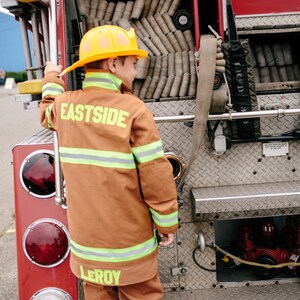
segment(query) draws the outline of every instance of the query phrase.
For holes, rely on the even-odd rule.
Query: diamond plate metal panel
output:
[[[172,276],[171,271],[172,268],[177,267],[178,262],[177,251],[177,244],[176,244],[172,247],[160,247],[159,250],[159,268],[160,278],[163,285],[165,289],[171,289],[178,288],[179,286],[179,280],[178,276]]]
[[[247,283],[247,286],[242,287],[228,288],[218,288],[202,290],[171,292],[164,295],[164,300],[197,300],[201,299],[206,300],[223,300],[227,299],[234,300],[266,300],[270,299],[275,300],[299,300],[299,283],[272,284],[272,285],[257,286]]]
[[[213,151],[207,139],[200,149],[198,157],[193,164],[182,191],[179,191],[180,198],[183,202],[183,207],[180,211],[180,216],[181,222],[192,222],[192,208],[189,195],[192,188],[203,187],[235,185],[291,181],[295,181],[300,180],[300,170],[297,163],[300,157],[300,146],[299,142],[295,141],[289,143],[289,155],[276,157],[264,157],[262,151],[262,143],[253,143],[234,145],[221,156],[216,155]],[[164,144],[165,150],[175,152],[184,163],[188,163],[192,141],[192,128],[188,127],[182,123],[167,123],[158,125]],[[177,115],[182,114],[186,115],[193,114],[195,104],[194,100],[185,100],[183,101],[167,101],[163,102],[147,103],[148,107],[152,110],[155,116]],[[298,117],[295,118],[287,117],[282,119],[274,118],[269,118],[261,119],[261,125],[263,134],[279,134],[294,129],[298,122]],[[299,92],[294,94],[274,95],[262,95],[258,97],[259,103],[259,107],[267,109],[271,106],[278,106],[279,103],[287,107],[293,108],[299,106]],[[265,215],[266,211],[258,212],[254,211],[245,213],[250,216],[261,215]],[[279,211],[273,210],[272,213],[277,215]],[[272,210],[272,204],[270,203],[269,209]],[[235,215],[230,212],[230,216]],[[222,217],[226,217],[223,213]]]
[[[248,29],[252,29],[258,27],[274,27],[274,29],[284,28],[288,25],[292,25],[294,28],[296,25],[300,26],[300,17],[299,13],[294,13],[296,14],[279,14],[265,15],[261,15],[253,16],[255,15],[247,16],[236,16],[236,25],[238,30]]]
[[[224,203],[220,200],[216,207],[217,215],[208,209],[201,211],[198,217],[202,222],[193,222],[193,207],[190,194],[192,188],[213,187],[243,185],[248,184],[250,189],[252,184],[295,181],[300,181],[300,169],[297,163],[300,157],[300,143],[296,141],[289,142],[289,152],[288,156],[270,157],[263,157],[262,143],[235,144],[222,155],[216,155],[213,151],[207,138],[203,144],[179,195],[183,205],[179,212],[180,226],[177,238],[178,242],[177,248],[178,257],[165,255],[161,256],[160,261],[167,260],[167,264],[161,264],[162,277],[165,282],[164,285],[166,290],[174,289],[187,291],[183,292],[166,294],[166,299],[190,299],[195,294],[195,299],[199,299],[199,294],[203,298],[204,293],[210,299],[217,299],[216,291],[222,291],[226,289],[211,288],[215,286],[225,285],[217,282],[215,274],[201,269],[192,261],[192,251],[197,245],[195,238],[196,233],[201,229],[204,233],[208,243],[214,241],[214,230],[212,221],[214,218],[229,219],[295,214],[299,214],[300,210],[297,199],[289,197],[267,199],[262,203],[247,202],[243,208],[236,206],[235,211],[231,208],[232,203]],[[158,125],[164,144],[165,150],[175,152],[184,163],[188,163],[192,142],[192,129],[182,123],[166,123]],[[192,99],[182,101],[170,101],[151,103],[147,103],[148,107],[152,110],[155,116],[186,115],[193,114],[195,103]],[[289,117],[281,119],[275,118],[262,119],[261,126],[263,134],[280,134],[286,131],[294,129],[298,122],[298,117],[294,118]],[[264,95],[258,97],[258,109],[268,109],[272,106],[277,107],[279,104],[291,108],[298,107],[298,94]],[[197,259],[208,268],[215,268],[215,253],[207,248],[204,253],[197,252]],[[174,258],[178,267],[186,267],[189,271],[184,275],[178,275],[178,282],[171,279],[169,273],[170,265],[174,265]],[[239,286],[244,283],[231,283],[231,285]],[[196,293],[194,289],[206,289]],[[276,199],[275,207],[273,202]]]
[[[187,162],[188,160],[191,148],[192,133],[192,129],[183,123],[161,123],[157,125],[161,134],[164,146],[165,151],[171,151],[175,153],[183,162]],[[185,115],[194,114],[195,104],[195,100],[184,100],[182,101],[168,101],[160,102],[146,103],[155,116],[162,116]]]
[[[165,152],[171,151],[169,152],[174,152],[183,163],[187,163],[191,150],[191,146],[190,142],[192,135],[192,129],[181,123],[168,124],[159,124],[158,128],[162,134],[163,143]],[[186,140],[183,139],[184,135],[186,138]],[[178,136],[180,138],[177,140]]]
[[[300,177],[300,170],[297,163],[299,156],[300,146],[299,142],[294,141],[289,143],[290,146],[289,155],[285,156],[264,157],[262,153],[262,143],[256,143],[235,145],[223,155],[214,157],[214,162],[210,164],[207,162],[212,162],[212,155],[207,155],[206,151],[200,151],[198,157],[195,161],[191,172],[188,177],[187,184],[193,187],[219,186],[273,182],[290,181],[297,181]]]
[[[52,143],[53,141],[53,131],[46,129],[44,129],[34,134],[28,138],[17,144],[20,145],[28,145],[41,144],[45,144]]]
[[[282,108],[285,109],[289,108],[291,109],[295,109],[300,107],[299,93],[295,93],[293,94],[287,94],[265,95],[261,95],[257,97],[258,105],[260,110],[266,110]],[[262,135],[279,135],[290,131],[295,128],[299,125],[299,116],[291,116],[293,117],[276,118],[278,117],[268,118],[262,118],[260,123],[261,127],[261,131]]]
[[[193,250],[197,247],[197,243],[195,238],[197,233],[201,230],[206,238],[206,242],[210,243],[214,241],[214,228],[213,223],[203,222],[199,223],[185,223],[181,224],[180,228],[177,235],[178,241],[178,262],[179,266],[188,267],[188,272],[184,275],[180,275],[180,289],[191,290],[202,288],[211,288],[216,282],[216,272],[208,272],[201,269],[193,262],[192,255]],[[209,269],[215,269],[215,252],[208,248],[202,253],[197,250],[197,261],[204,266]]]
[[[196,216],[197,220],[206,221],[212,221],[216,219],[220,220],[224,220],[226,219],[228,220],[246,218],[255,218],[259,217],[276,216],[292,215],[296,215],[300,214],[300,208],[298,207],[290,207],[289,208],[285,208],[271,209],[273,208],[257,210],[259,209],[253,210],[246,210],[238,212],[233,211],[229,212],[223,212],[215,214],[211,213],[206,213],[208,214],[201,213]]]
[[[192,129],[183,123],[161,123],[157,125],[163,141],[165,153],[166,151],[174,152],[183,163],[187,163],[188,162],[191,150],[192,134]],[[149,102],[146,104],[155,116],[189,115],[194,113],[195,104],[195,100],[184,100],[180,101]],[[179,217],[182,222],[191,221],[191,204],[188,197],[189,193],[189,189],[187,190],[184,186],[183,192],[179,192],[179,197],[183,202],[183,206],[179,213]]]
[[[178,288],[174,287],[171,291],[167,289],[165,294],[164,299],[201,299],[219,299],[215,297],[223,295],[223,299],[271,299],[269,298],[264,298],[266,288],[268,296],[271,290],[276,289],[278,283],[280,283],[280,287],[287,292],[289,296],[295,295],[294,284],[285,285],[285,284],[299,281],[299,278],[291,278],[273,279],[261,281],[256,280],[252,281],[230,282],[217,282],[216,273],[206,271],[198,267],[194,262],[192,258],[192,252],[197,247],[197,243],[195,237],[197,233],[201,230],[204,234],[206,245],[215,241],[214,222],[196,222],[194,223],[187,223],[181,224],[177,237],[178,249],[178,266],[186,268],[188,271],[179,277],[180,284]],[[207,247],[204,252],[196,251],[196,259],[199,264],[208,269],[214,269],[216,265],[216,255],[214,251]],[[274,299],[299,299],[297,298],[284,298],[282,293],[280,297]],[[288,292],[289,287],[293,288],[293,294]],[[246,297],[255,295],[254,298],[248,298]],[[244,296],[235,293],[238,291]],[[256,298],[261,295],[263,298]],[[274,294],[277,295],[278,291]]]

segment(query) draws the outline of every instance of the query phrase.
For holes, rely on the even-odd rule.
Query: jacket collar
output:
[[[85,78],[82,84],[83,89],[90,87],[97,87],[118,91],[120,91],[122,86],[122,79],[121,79],[114,75],[108,72],[106,72],[102,70],[86,70],[86,73]]]

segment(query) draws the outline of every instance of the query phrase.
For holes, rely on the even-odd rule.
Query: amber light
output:
[[[40,150],[32,153],[26,157],[20,169],[20,179],[23,187],[31,194],[37,197],[44,198],[52,196],[55,194],[55,177],[54,160],[54,156],[52,152],[47,150]]]
[[[67,256],[69,252],[69,235],[67,230],[63,224],[55,220],[49,219],[42,219],[33,223],[29,226],[24,234],[23,241],[23,246],[26,256],[35,264],[39,266],[46,267],[52,267],[57,265],[63,262]]]

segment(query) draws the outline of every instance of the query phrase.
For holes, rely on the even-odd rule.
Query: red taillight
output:
[[[69,237],[68,232],[64,225],[59,222],[55,220],[49,219],[42,219],[33,223],[29,226],[24,234],[23,241],[23,246],[26,256],[35,264],[44,267],[52,267],[57,265],[64,261],[67,256],[69,252]]]
[[[55,182],[54,159],[53,152],[46,150],[43,151],[37,151],[32,153],[26,157],[20,169],[20,178],[22,185],[28,192],[37,197],[44,198],[53,196],[55,193]]]

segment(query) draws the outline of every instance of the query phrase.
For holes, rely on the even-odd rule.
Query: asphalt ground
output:
[[[17,272],[16,253],[14,213],[14,193],[13,170],[12,161],[13,163],[12,150],[15,145],[29,137],[33,134],[41,130],[41,126],[39,122],[39,109],[23,109],[23,103],[15,101],[15,96],[18,92],[16,87],[6,90],[4,86],[0,86],[0,300],[18,300]]]

